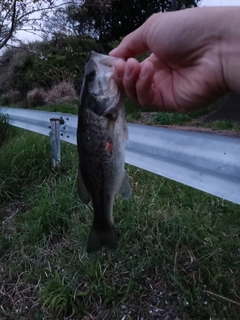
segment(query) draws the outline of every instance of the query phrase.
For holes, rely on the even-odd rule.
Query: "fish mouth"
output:
[[[126,59],[115,57],[98,53],[94,51],[91,51],[91,53],[87,66],[87,74],[88,74],[92,75],[94,72],[100,74],[108,74],[113,72],[113,68],[114,62],[119,61],[119,60],[126,61]]]
[[[98,53],[94,51],[91,51],[90,57],[86,65],[85,70],[85,77],[92,82],[96,79],[96,75],[99,74],[101,77],[101,74],[112,74],[113,70],[113,66],[115,61],[120,60],[126,61],[126,59],[114,57]]]
[[[86,66],[86,77],[88,84],[89,93],[94,97],[102,107],[100,108],[101,110],[100,114],[104,114],[108,115],[109,113],[111,119],[112,113],[107,112],[115,106],[113,105],[117,105],[121,95],[121,93],[117,85],[112,77],[113,71],[113,65],[114,61],[119,60],[119,58],[117,58],[97,53],[92,50],[90,58]]]
[[[124,92],[119,89],[115,81],[112,76],[113,72],[113,65],[116,60],[123,59],[97,53],[92,50],[90,57],[85,67],[85,72],[82,86],[80,96],[80,106],[84,97],[88,96],[91,102],[88,106],[95,114],[106,117],[110,121],[116,120],[118,116],[118,107]]]
[[[113,65],[115,61],[120,60],[124,61],[128,60],[124,58],[115,57],[103,54],[98,53],[92,50],[91,53],[89,61],[90,60],[91,60],[95,62],[96,64],[100,64],[111,68]]]

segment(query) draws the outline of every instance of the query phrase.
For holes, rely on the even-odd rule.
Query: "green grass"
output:
[[[77,98],[76,100],[72,100],[64,102],[47,105],[42,106],[38,106],[32,109],[36,110],[49,111],[53,112],[57,112],[68,113],[77,115],[78,113],[78,107],[79,101]],[[23,102],[20,103],[16,104],[12,104],[8,107],[15,108],[26,108],[26,104]]]
[[[11,132],[13,132],[13,130],[10,130],[10,126],[9,126],[7,117],[4,115],[0,114],[0,146],[10,138]]]
[[[134,167],[127,167],[133,189],[133,194],[129,202],[119,198],[115,201],[114,216],[119,235],[119,244],[117,252],[113,254],[105,250],[97,254],[87,255],[85,250],[92,217],[92,208],[81,204],[77,197],[76,188],[77,154],[75,146],[62,142],[62,164],[59,172],[52,172],[49,155],[50,151],[49,138],[18,129],[8,142],[0,147],[0,218],[2,225],[0,233],[0,265],[1,285],[0,298],[1,304],[0,319],[63,319],[67,317],[74,319],[158,319],[176,319],[238,319],[240,308],[240,236],[240,210],[239,206]]]
[[[72,100],[74,101],[69,101],[55,104],[51,105],[40,106],[36,108],[35,109],[39,110],[57,112],[68,113],[77,115],[78,113],[78,107],[79,101],[77,100]]]
[[[186,124],[190,121],[191,117],[190,118],[189,114],[176,113],[158,112],[157,116],[156,117],[156,121],[158,124],[165,125],[174,125],[178,124],[178,125],[182,124]]]
[[[211,112],[215,106],[213,105],[197,110],[192,111],[187,113],[183,113],[175,112],[176,113],[168,112],[160,112],[155,109],[143,108],[136,107],[130,100],[126,100],[126,116],[128,122],[138,122],[146,124],[159,125],[190,125],[192,120],[199,119],[204,116]]]
[[[215,105],[210,105],[209,107],[201,109],[186,113],[157,112],[155,109],[143,108],[136,107],[128,98],[125,103],[126,111],[126,118],[127,122],[133,122],[140,123],[148,125],[172,125],[187,126],[202,127],[209,128],[215,130],[230,130],[240,132],[240,126],[238,122],[228,121],[215,121],[207,123],[202,121],[202,117],[210,113],[214,109]],[[57,112],[68,113],[76,115],[78,114],[78,108],[79,100],[75,100],[71,101],[63,102],[50,105],[41,106],[34,108],[38,110]],[[18,107],[23,108],[23,106],[19,105],[20,106],[14,105],[10,107]],[[0,141],[1,139],[1,124],[0,127]],[[0,124],[2,120],[0,119]]]
[[[214,121],[211,123],[209,123],[206,125],[210,127],[214,130],[229,130],[240,131],[240,126],[239,122],[227,121],[223,120],[219,120],[218,121]]]
[[[205,122],[202,118],[214,110],[215,106],[214,104],[208,107],[186,113],[157,112],[156,110],[136,107],[131,101],[127,100],[126,103],[126,118],[128,122],[134,122],[142,124],[151,125],[169,125],[186,126],[207,128],[218,131],[221,130],[227,130],[231,131],[240,132],[240,126],[239,122],[221,120],[209,122]]]

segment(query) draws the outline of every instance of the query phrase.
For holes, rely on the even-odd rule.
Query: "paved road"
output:
[[[211,113],[204,118],[205,123],[206,122],[210,122],[218,120],[232,121],[236,121],[236,122],[240,121],[240,94],[229,94],[219,101],[217,108]]]

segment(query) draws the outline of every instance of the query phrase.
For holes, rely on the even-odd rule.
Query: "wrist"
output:
[[[226,11],[223,17],[223,22],[225,26],[224,34],[222,40],[220,48],[221,59],[224,81],[225,79],[225,84],[230,91],[235,92],[240,92],[240,24],[240,7],[229,7],[225,9]]]

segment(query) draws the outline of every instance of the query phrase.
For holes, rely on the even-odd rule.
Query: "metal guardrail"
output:
[[[50,122],[50,118],[56,118],[60,119],[60,139],[69,143],[76,144],[76,136],[77,120],[77,116],[71,114],[67,114],[58,112],[49,112],[43,111],[14,108],[0,107],[0,114],[4,114],[7,116],[9,124],[27,130],[49,136]]]
[[[129,132],[129,140],[126,146],[126,162],[130,164],[154,173],[182,183],[238,204],[240,204],[240,139],[210,134],[178,130],[133,124],[128,124]],[[31,110],[0,107],[0,113],[7,115],[9,124],[18,127],[49,136],[50,118],[60,119],[60,139],[76,145],[77,116],[71,114],[67,114],[55,112],[48,112]]]

